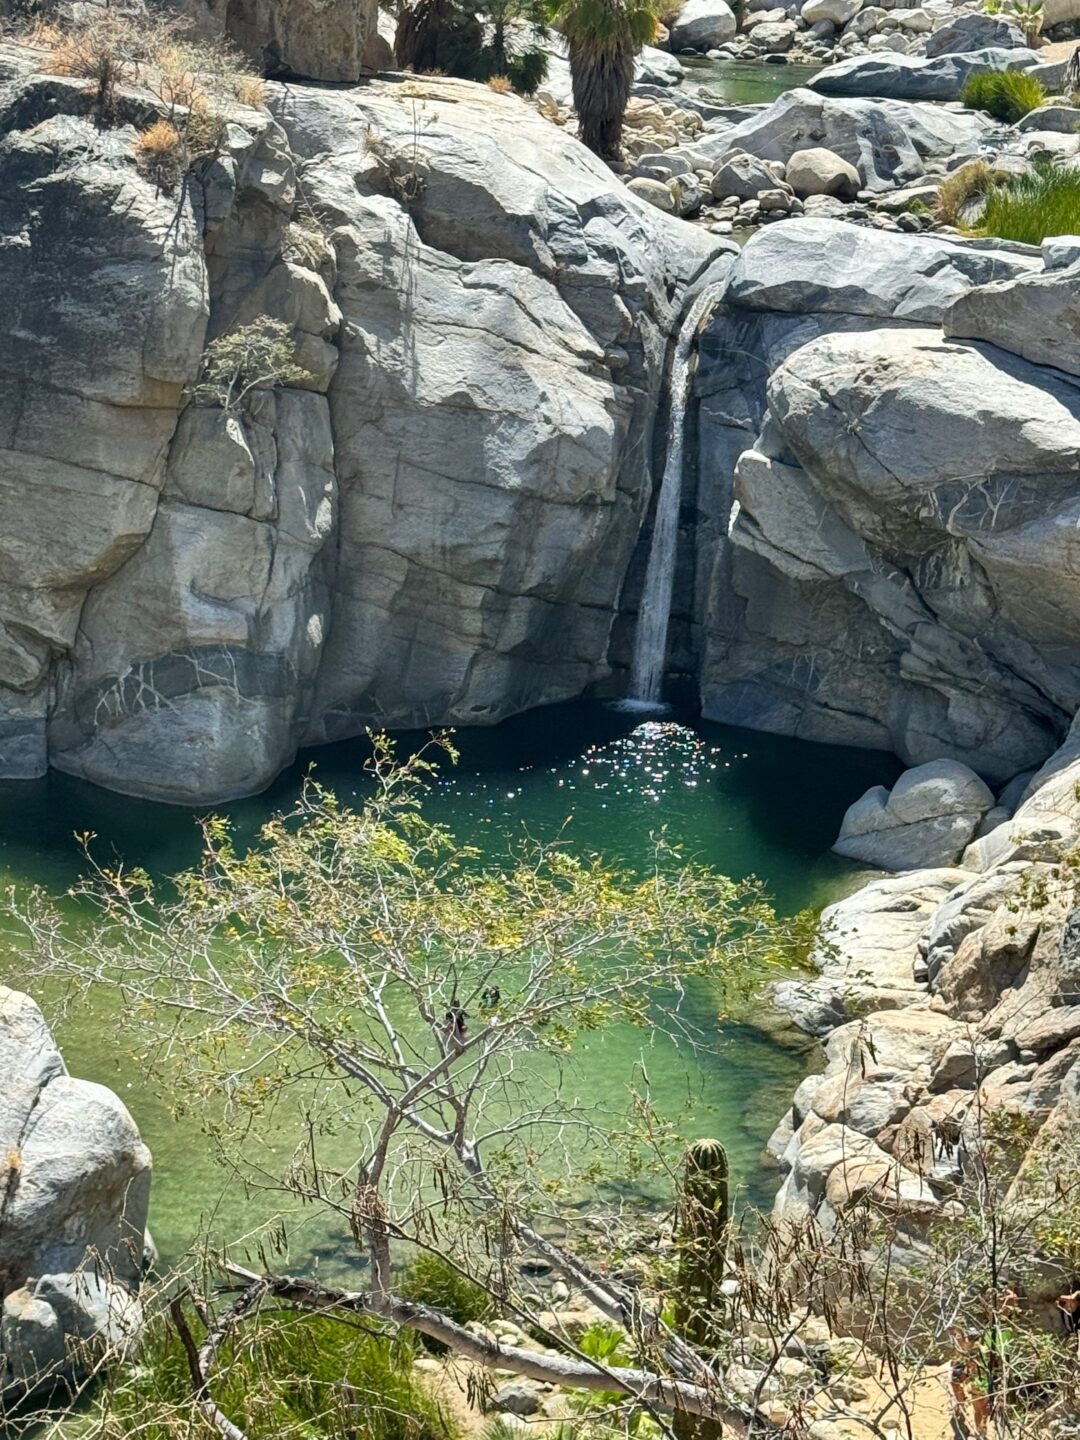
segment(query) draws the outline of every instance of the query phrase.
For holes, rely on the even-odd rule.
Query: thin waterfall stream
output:
[[[636,628],[629,697],[636,701],[657,702],[661,699],[674,581],[683,475],[686,419],[692,383],[691,361],[698,327],[716,299],[713,289],[705,289],[698,295],[685,316],[677,338],[670,380],[671,407],[669,444],[656,509],[652,539]]]

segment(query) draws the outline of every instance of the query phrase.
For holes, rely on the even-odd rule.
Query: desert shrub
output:
[[[435,1308],[462,1325],[489,1318],[493,1309],[493,1302],[487,1292],[465,1276],[447,1260],[429,1252],[419,1252],[411,1262],[397,1291],[405,1298]],[[445,1349],[441,1343],[428,1337],[421,1337],[422,1343],[437,1354]]]
[[[294,344],[291,329],[285,322],[264,315],[215,339],[205,349],[198,381],[191,389],[192,398],[202,403],[215,404],[226,410],[238,410],[252,391],[308,380],[310,375],[294,362]]]
[[[1041,82],[1022,71],[1015,70],[971,75],[965,85],[961,97],[962,103],[969,108],[982,110],[1003,123],[1013,124],[1045,101],[1047,92]]]
[[[156,49],[168,45],[179,30],[180,22],[173,17],[156,14],[152,17],[141,9],[128,9],[93,5],[80,8],[78,18],[57,30],[50,49],[48,68],[56,73],[92,81],[95,87],[93,110],[96,123],[102,128],[114,123],[116,118],[116,92],[119,85],[135,83],[141,66],[149,63]]]
[[[488,86],[493,92],[501,94],[512,93],[513,87],[509,79],[506,75],[493,75],[488,81]]]
[[[1080,172],[1047,162],[1009,180],[989,193],[981,227],[988,234],[1011,240],[1038,245],[1048,236],[1080,233]]]
[[[90,80],[95,84],[93,115],[101,129],[118,122],[117,87],[137,84],[151,91],[161,102],[167,119],[181,136],[187,163],[215,145],[222,125],[220,111],[230,103],[262,104],[262,81],[238,50],[224,39],[198,40],[188,35],[189,21],[133,1],[128,6],[94,5],[76,7],[73,19],[46,27],[37,22],[22,32],[27,42],[42,45],[49,51],[48,68],[54,72]]]
[[[935,212],[939,220],[953,226],[962,226],[971,222],[966,213],[973,202],[986,196],[1004,176],[1004,172],[996,171],[985,160],[978,160],[962,166],[943,180],[938,191]]]
[[[414,1343],[403,1337],[391,1339],[329,1317],[290,1316],[261,1319],[222,1357],[212,1389],[216,1400],[248,1435],[304,1436],[308,1440],[455,1440],[457,1429],[413,1372]],[[161,1320],[152,1325],[133,1366],[120,1368],[79,1428],[83,1440],[120,1440],[138,1433],[143,1440],[176,1440],[179,1435],[204,1434],[203,1425],[195,1423],[192,1384],[182,1346],[172,1327]]]
[[[184,143],[176,127],[166,120],[160,120],[138,134],[135,144],[136,157],[140,166],[160,189],[168,191],[175,186],[183,171],[185,154]]]
[[[311,209],[301,208],[294,215],[285,229],[283,248],[285,258],[317,271],[333,257],[324,225]]]

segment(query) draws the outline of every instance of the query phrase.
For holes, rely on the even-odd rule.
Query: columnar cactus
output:
[[[703,1138],[686,1149],[677,1212],[677,1238],[679,1262],[675,1304],[677,1328],[684,1337],[702,1349],[716,1348],[720,1305],[719,1287],[723,1278],[730,1212],[729,1167],[725,1147],[717,1140]],[[674,1418],[674,1431],[679,1440],[710,1440],[721,1433],[719,1424],[678,1413]]]

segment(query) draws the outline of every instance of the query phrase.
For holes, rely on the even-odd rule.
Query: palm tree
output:
[[[587,146],[606,161],[620,158],[623,121],[633,82],[634,58],[654,37],[657,23],[656,0],[562,0],[557,11],[558,23],[568,42],[574,104],[578,117],[580,137]]]

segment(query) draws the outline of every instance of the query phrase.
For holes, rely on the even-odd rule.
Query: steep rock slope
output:
[[[0,775],[36,776],[50,764],[119,790],[179,801],[211,801],[261,788],[291,759],[298,744],[356,733],[366,725],[488,721],[529,705],[571,697],[605,672],[609,629],[649,488],[646,455],[672,300],[724,247],[640,205],[581,147],[515,98],[451,80],[376,84],[349,92],[274,86],[274,112],[234,109],[216,158],[172,195],[158,192],[135,163],[135,131],[154,115],[151,96],[122,94],[118,128],[100,132],[89,122],[87,85],[35,74],[25,50],[0,53],[0,348],[4,424],[0,469]],[[288,323],[308,378],[232,414],[186,400],[206,343],[264,314]]]

